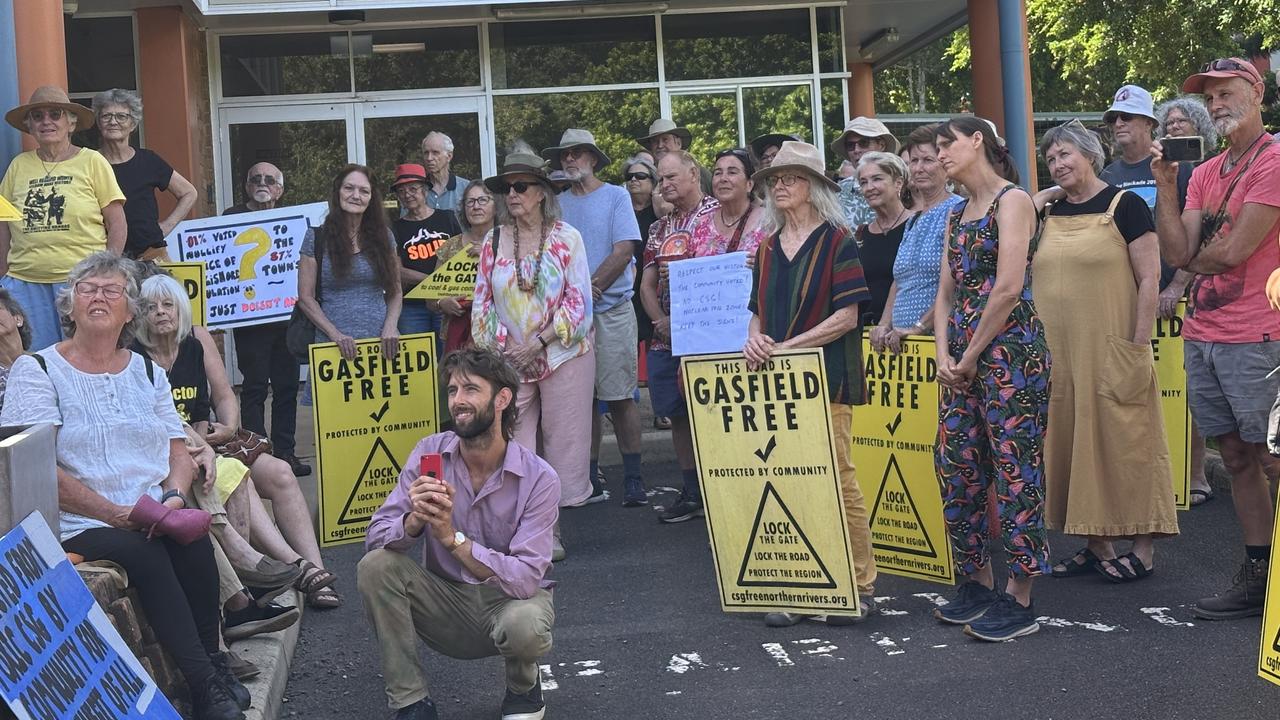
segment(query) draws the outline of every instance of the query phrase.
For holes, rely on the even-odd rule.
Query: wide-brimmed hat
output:
[[[776,146],[780,147],[785,141],[801,141],[801,138],[795,135],[780,133],[768,133],[757,137],[750,142],[750,147],[757,158],[762,158],[765,150],[771,146]]]
[[[810,176],[811,180],[815,179],[833,191],[839,191],[839,185],[825,175],[825,166],[822,152],[813,145],[800,141],[784,141],[771,166],[758,171],[752,176],[752,180],[758,185],[765,183],[770,176],[787,173],[794,174],[798,171]]]
[[[1247,60],[1237,57],[1216,60],[1205,65],[1199,73],[1192,75],[1185,79],[1182,85],[1182,91],[1186,93],[1202,93],[1206,81],[1211,78],[1223,78],[1240,77],[1251,83],[1258,83],[1263,81],[1261,74],[1253,64]]]
[[[569,182],[553,180],[548,174],[545,161],[540,157],[531,153],[522,151],[515,151],[506,156],[497,175],[484,179],[484,185],[492,192],[501,194],[501,187],[510,177],[518,175],[532,175],[541,183],[556,193],[568,186]]]
[[[547,160],[553,170],[561,169],[560,155],[565,150],[577,147],[585,147],[594,153],[597,159],[596,171],[611,164],[610,158],[596,145],[593,134],[587,130],[570,128],[563,133],[559,144],[542,150],[541,156]]]
[[[399,186],[415,182],[424,184],[428,184],[427,174],[424,166],[417,164],[408,163],[410,164],[401,164],[396,167],[395,172],[396,177],[390,187],[393,192]]]
[[[72,102],[64,90],[56,86],[41,86],[33,92],[28,103],[16,107],[5,113],[5,119],[8,124],[23,132],[29,132],[24,121],[28,113],[33,109],[44,107],[50,107],[59,108],[76,116],[77,120],[76,130],[84,130],[93,126],[95,121],[94,115],[91,109],[77,103]]]
[[[1146,117],[1154,122],[1158,122],[1155,117],[1152,96],[1146,89],[1136,85],[1125,85],[1118,89],[1114,96],[1112,106],[1103,114],[1103,123],[1108,124],[1112,123],[1117,114],[1124,113]]]
[[[673,120],[665,118],[658,118],[649,125],[649,134],[635,138],[640,145],[647,148],[649,142],[664,134],[673,134],[682,139],[682,149],[688,150],[692,139],[690,131],[683,127],[677,125]]]
[[[871,118],[860,116],[850,121],[844,128],[841,134],[836,137],[830,145],[830,150],[838,156],[843,156],[847,153],[846,144],[849,136],[855,134],[863,137],[882,140],[885,144],[884,151],[898,154],[900,146],[898,140],[881,121]]]

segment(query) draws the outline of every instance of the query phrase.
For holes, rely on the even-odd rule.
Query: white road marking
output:
[[[890,638],[879,632],[871,633],[870,637],[876,645],[882,649],[889,656],[904,654],[906,652]]]
[[[572,664],[581,668],[583,668],[576,673],[578,677],[598,675],[604,672],[597,667],[602,663],[596,660],[587,660],[585,661],[577,661]]]
[[[1115,626],[1092,622],[1079,622],[1045,616],[1042,616],[1036,619],[1039,623],[1053,627],[1067,628],[1070,627],[1079,627],[1095,631],[1108,633],[1118,630],[1127,632],[1127,629],[1120,626]]]
[[[808,639],[795,640],[791,643],[802,647],[803,654],[807,655],[832,658],[832,653],[839,649],[838,646],[817,638],[810,638]]]
[[[666,695],[671,696],[681,695],[683,691],[669,691],[665,693]]]
[[[1193,627],[1196,625],[1191,622],[1182,622],[1177,620],[1169,614],[1171,610],[1169,607],[1144,607],[1139,610],[1156,622],[1163,625],[1173,627]]]
[[[790,658],[787,652],[780,643],[763,643],[762,647],[775,661],[779,667],[794,666],[795,663]]]
[[[558,689],[558,684],[552,672],[549,664],[539,665],[541,678],[541,689],[544,691],[554,690]]]
[[[667,671],[679,674],[683,674],[694,668],[705,668],[707,667],[698,653],[681,653],[672,656],[667,667]]]
[[[904,610],[900,610],[884,607],[883,605],[896,599],[891,596],[878,596],[873,599],[877,605],[876,612],[880,614],[889,616],[906,615],[910,613]]]
[[[913,594],[913,597],[923,598],[930,601],[936,606],[944,606],[949,602],[943,597],[936,593],[924,592],[926,593],[917,593]]]

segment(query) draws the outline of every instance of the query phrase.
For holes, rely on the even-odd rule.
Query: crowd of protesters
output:
[[[876,572],[866,508],[849,455],[855,405],[865,403],[864,353],[899,353],[906,336],[934,336],[940,394],[936,468],[960,586],[934,616],[981,640],[1005,641],[1039,630],[1031,588],[1040,576],[1139,582],[1157,569],[1156,541],[1179,533],[1151,341],[1157,318],[1172,316],[1183,299],[1187,398],[1194,418],[1192,505],[1214,499],[1203,473],[1204,437],[1214,440],[1227,470],[1246,547],[1232,586],[1191,606],[1205,620],[1241,618],[1262,613],[1273,526],[1280,349],[1280,148],[1262,123],[1263,77],[1249,61],[1226,57],[1186,79],[1180,96],[1157,107],[1144,87],[1122,86],[1096,129],[1074,120],[1047,131],[1038,148],[1055,186],[1030,195],[995,124],[969,115],[913,129],[902,140],[875,118],[854,118],[828,145],[843,167],[829,175],[821,147],[780,132],[720,150],[706,169],[688,151],[699,139],[668,117],[655,120],[620,167],[624,186],[599,178],[614,164],[587,129],[567,128],[559,143],[540,151],[517,142],[491,178],[470,182],[452,172],[453,140],[436,131],[422,139],[422,163],[401,164],[387,187],[366,166],[343,166],[333,177],[327,217],[302,242],[297,301],[323,341],[354,357],[356,339],[377,338],[389,352],[403,333],[438,331],[451,430],[421,440],[371,526],[357,583],[382,648],[387,697],[398,718],[437,718],[417,661],[416,639],[457,658],[500,654],[507,660],[503,718],[543,717],[537,660],[550,649],[554,615],[549,567],[564,557],[560,510],[609,500],[598,451],[606,412],[623,456],[621,505],[644,507],[651,497],[642,469],[638,379],[641,353],[656,427],[669,430],[683,481],[657,517],[669,524],[704,515],[689,419],[672,344],[670,264],[741,251],[753,275],[745,356],[749,370],[789,348],[822,348],[861,613],[824,619],[834,625],[872,618]],[[90,112],[55,88],[42,88],[5,118],[38,143],[10,163],[0,190],[24,215],[0,228],[0,386],[3,424],[57,423],[62,542],[69,553],[125,566],[161,641],[179,662],[200,718],[241,718],[254,668],[228,651],[225,642],[296,623],[299,611],[272,601],[293,587],[316,609],[342,605],[334,574],[324,567],[296,477],[311,472],[293,453],[298,364],[283,346],[283,328],[250,328],[237,348],[245,381],[241,409],[212,335],[194,324],[179,285],[146,261],[163,256],[163,239],[195,202],[196,190],[156,154],[128,145],[142,106],[128,91],[103,92]],[[474,295],[427,302],[404,299],[444,258],[466,250],[479,262]],[[286,180],[276,166],[259,163],[247,172],[243,213],[277,206]],[[71,132],[97,123],[104,129],[101,153],[70,144]],[[1007,579],[994,577],[987,537],[994,532],[1007,554]],[[1082,538],[1079,550],[1050,556],[1049,529]],[[159,219],[155,191],[172,193],[177,207]],[[442,457],[439,474],[418,475],[424,453]],[[793,625],[805,616],[772,612],[768,626]],[[269,386],[273,399],[270,439],[262,415]],[[384,189],[399,200],[399,215],[383,212]],[[421,563],[406,556],[424,534]],[[1199,137],[1202,152],[1182,154]]]

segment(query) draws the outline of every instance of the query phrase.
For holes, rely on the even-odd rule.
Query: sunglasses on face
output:
[[[521,195],[525,194],[529,189],[537,184],[536,182],[522,181],[517,181],[512,183],[504,183],[498,186],[498,192],[503,195],[507,194],[512,190]]]
[[[872,143],[878,143],[879,140],[867,138],[849,138],[846,142],[848,147],[855,147],[859,149],[866,150],[872,149]]]
[[[37,109],[31,110],[28,114],[28,118],[34,122],[40,122],[47,118],[52,121],[60,121],[66,112],[60,108],[51,108],[49,109]]]
[[[648,181],[654,178],[649,172],[629,172],[624,175],[626,181]]]
[[[132,120],[132,116],[127,113],[103,113],[98,116],[98,121],[102,124],[114,124],[123,125],[128,123]]]
[[[276,185],[278,182],[276,177],[271,175],[252,175],[248,181],[250,185],[271,187]]]
[[[805,179],[800,176],[792,174],[783,174],[769,177],[766,182],[770,187],[774,187],[780,184],[784,187],[792,187],[798,180]]]
[[[1146,117],[1124,112],[1117,112],[1113,115],[1109,124],[1114,125],[1118,119],[1119,120],[1129,123],[1140,117]]]

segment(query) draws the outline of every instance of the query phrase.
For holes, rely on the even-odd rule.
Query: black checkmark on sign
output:
[[[776,447],[776,435],[771,437],[766,445],[763,449],[754,451],[754,454],[763,462],[767,463],[769,458]]]
[[[378,411],[369,415],[370,418],[375,422],[380,422],[381,420],[389,410],[389,401],[388,399]]]
[[[902,414],[900,411],[893,422],[885,426],[891,436],[896,432],[896,429],[900,426],[902,419]]]

